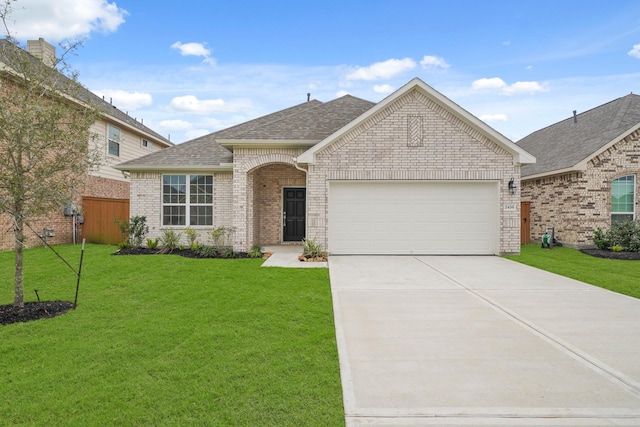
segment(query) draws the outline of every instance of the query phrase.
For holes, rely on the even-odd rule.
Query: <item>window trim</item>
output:
[[[142,138],[141,141],[141,147],[148,150],[152,150],[153,148],[153,143],[150,141],[146,139]]]
[[[215,214],[214,208],[215,204],[214,194],[215,182],[214,174],[206,174],[170,173],[161,175],[161,227],[182,227],[209,228],[213,227]],[[164,190],[165,182],[165,178],[171,176],[184,177],[184,203],[179,203],[165,202],[165,194]],[[204,193],[205,197],[210,195],[211,199],[211,203],[200,203],[191,201],[192,196],[191,187],[193,177],[211,177],[211,194]],[[191,224],[191,211],[192,207],[211,207],[211,224]],[[165,207],[184,207],[184,224],[165,224]],[[210,185],[206,183],[204,185]]]
[[[635,174],[625,174],[612,179],[611,184],[610,193],[610,219],[612,224],[618,222],[614,218],[614,216],[626,216],[630,215],[634,221],[636,218],[636,207],[637,193],[636,188],[637,182],[637,178]],[[613,210],[613,192],[614,182],[628,177],[632,177],[632,192],[633,190],[632,211],[630,212],[622,212]]]
[[[108,123],[107,128],[107,155],[120,158],[121,139],[122,141],[121,133],[121,129]],[[111,138],[111,131],[110,133],[111,128],[117,130],[117,140]],[[117,148],[117,154],[112,153],[111,150],[112,142]]]

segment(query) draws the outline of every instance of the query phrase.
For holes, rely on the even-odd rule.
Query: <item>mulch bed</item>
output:
[[[139,247],[137,248],[126,248],[120,249],[113,254],[114,255],[177,255],[189,258],[196,258],[200,259],[205,258],[223,258],[230,259],[232,258],[237,259],[250,258],[249,254],[245,252],[234,252],[233,256],[225,256],[224,254],[220,254],[211,256],[205,256],[197,252],[190,249],[177,249],[168,253],[157,249],[151,249],[144,247]]]
[[[611,259],[628,260],[640,260],[640,252],[616,252],[608,250],[596,249],[580,249],[580,251],[584,253],[595,257]]]
[[[47,301],[43,302],[26,302],[23,308],[15,308],[12,304],[0,306],[0,325],[6,325],[19,322],[26,322],[46,318],[54,317],[65,313],[74,307],[73,303],[65,301]]]

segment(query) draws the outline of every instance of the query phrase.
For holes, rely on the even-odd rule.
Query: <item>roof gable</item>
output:
[[[517,142],[518,145],[535,155],[538,161],[535,165],[526,165],[522,170],[523,177],[540,176],[576,170],[584,170],[589,160],[596,156],[629,134],[640,128],[640,95],[629,94],[575,116],[534,132]]]
[[[419,91],[434,102],[472,128],[496,143],[514,156],[514,162],[523,164],[535,162],[535,158],[527,152],[468,112],[418,78],[415,78],[373,107],[318,143],[297,158],[297,162],[302,163],[314,163],[316,154],[327,147],[389,106],[397,100],[414,90]]]

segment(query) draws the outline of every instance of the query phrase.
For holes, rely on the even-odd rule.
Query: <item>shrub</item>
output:
[[[208,258],[212,258],[219,257],[220,253],[218,249],[212,246],[204,245],[199,245],[197,249],[194,251],[197,252],[201,257]]]
[[[136,248],[142,245],[143,239],[147,232],[146,220],[146,216],[134,216],[129,220],[121,221],[114,218],[114,222],[118,225],[123,236],[126,236],[124,242],[128,242],[130,247]]]
[[[129,248],[130,246],[130,242],[128,239],[124,241],[118,243],[117,247],[119,248],[117,249],[122,249]]]
[[[220,249],[223,249],[231,246],[230,243],[231,237],[235,231],[235,227],[218,227],[210,231],[209,234],[213,241],[213,246]]]
[[[161,238],[160,236],[160,241],[162,245],[162,252],[172,252],[180,247],[180,239],[182,235],[182,232],[177,232],[173,229],[164,229]]]
[[[261,246],[256,244],[251,247],[249,251],[249,256],[253,258],[258,258],[262,257],[262,248]]]
[[[600,249],[606,250],[610,247],[608,239],[606,235],[602,230],[601,228],[597,228],[594,232],[594,234],[593,241],[597,248]]]
[[[324,252],[320,243],[313,240],[303,239],[303,256],[313,258],[325,256],[327,252]]]
[[[158,238],[154,239],[147,238],[146,241],[146,245],[148,249],[152,250],[156,249],[159,243],[159,239]]]
[[[198,232],[194,229],[193,228],[188,226],[183,231],[189,242],[191,247],[194,243],[195,243],[198,236]]]
[[[617,247],[622,248],[616,251],[634,252],[640,252],[640,222],[632,220],[612,224],[611,229],[605,232],[599,228],[595,230],[593,240],[594,244],[600,249],[609,249],[615,251]]]
[[[232,247],[227,247],[223,250],[223,254],[222,254],[224,258],[231,258],[235,257],[236,253],[233,249]]]

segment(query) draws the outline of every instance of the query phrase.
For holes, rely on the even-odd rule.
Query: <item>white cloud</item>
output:
[[[215,64],[215,59],[211,57],[211,51],[204,44],[200,43],[190,42],[192,43],[184,43],[184,44],[179,41],[170,46],[174,49],[179,50],[182,56],[192,56],[203,57],[205,63]]]
[[[499,122],[497,121],[506,122],[507,120],[507,115],[503,114],[483,114],[479,116],[479,119],[486,122]]]
[[[187,96],[176,97],[171,100],[170,107],[173,111],[186,113],[201,114],[207,114],[220,111],[229,111],[223,99],[215,99],[201,100],[192,95],[185,95]]]
[[[640,44],[637,44],[633,46],[633,47],[628,53],[628,55],[636,58],[640,59]]]
[[[503,95],[525,94],[533,94],[539,92],[545,92],[549,90],[546,83],[542,84],[536,81],[520,82],[516,82],[510,85],[509,85],[500,78],[496,77],[497,78],[484,78],[476,80],[472,84],[472,89],[476,91],[491,90],[499,89]]]
[[[127,11],[117,6],[115,2],[111,3],[106,0],[20,0],[12,4],[12,12],[9,18],[15,22],[15,26],[10,26],[9,30],[19,40],[35,39],[42,37],[51,42],[55,42],[71,38],[87,36],[93,32],[102,32],[106,33],[115,32],[121,24],[125,22]]]
[[[136,92],[129,92],[122,90],[102,89],[104,90],[95,90],[94,93],[109,102],[111,101],[115,106],[122,110],[132,111],[142,107],[152,105],[153,102],[152,95],[148,93]]]
[[[381,85],[374,85],[373,90],[375,91],[373,92],[384,94],[390,93],[394,91],[394,88],[391,86],[387,84],[383,84]]]
[[[345,90],[341,90],[336,93],[336,98],[342,97],[351,94],[347,91]]]
[[[366,80],[366,81],[390,78],[395,76],[405,71],[415,68],[416,64],[414,60],[410,58],[405,58],[403,59],[392,59],[382,62],[378,62],[366,67],[359,68],[346,76],[346,80]]]
[[[442,69],[446,69],[450,67],[450,65],[443,58],[435,56],[426,56],[426,54],[420,62],[422,68],[429,71],[433,71],[438,68]]]
[[[544,92],[548,90],[547,84],[541,84],[535,81],[531,81],[529,82],[517,82],[509,86],[504,88],[503,91],[506,95],[521,94],[526,93],[531,94],[539,92]]]
[[[476,80],[472,84],[472,88],[475,90],[498,89],[505,87],[506,83],[500,78],[484,78]]]
[[[193,126],[191,123],[183,120],[179,120],[164,120],[159,123],[158,128],[163,131],[176,132],[182,132],[190,130]]]

